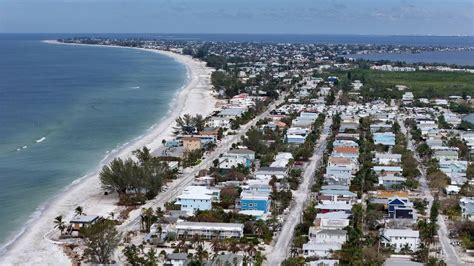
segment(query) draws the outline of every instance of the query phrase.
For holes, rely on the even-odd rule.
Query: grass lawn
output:
[[[394,88],[395,85],[405,85],[413,92],[416,97],[429,97],[457,95],[462,97],[463,94],[474,96],[474,74],[469,73],[453,72],[426,71],[404,72],[389,72],[366,69],[355,69],[348,71],[335,71],[330,74],[335,75],[342,79],[347,79],[348,75],[347,73],[350,72],[351,80],[361,80],[364,84],[364,88],[372,88],[377,89]]]

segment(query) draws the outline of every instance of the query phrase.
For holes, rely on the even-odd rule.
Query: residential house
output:
[[[394,146],[395,144],[395,134],[391,132],[383,132],[379,133],[375,133],[373,134],[374,142],[375,145],[382,144],[380,145],[390,146]]]
[[[309,242],[305,244],[303,244],[303,256],[306,257],[327,257],[329,256],[334,252],[342,249],[342,245],[338,243],[317,243]]]
[[[401,163],[401,154],[383,153],[376,153],[374,158],[373,161],[375,164],[382,165],[391,165],[395,164],[397,165]]]
[[[379,185],[383,186],[386,188],[398,187],[402,185],[406,182],[406,178],[401,176],[390,175],[386,175],[384,176],[380,176],[378,177]]]
[[[388,217],[392,219],[412,219],[416,218],[415,213],[413,207],[413,203],[408,200],[408,198],[404,198],[398,197],[397,196],[388,199],[387,203]]]
[[[467,220],[474,221],[474,197],[464,197],[460,199],[460,203],[459,204],[461,209],[462,219]]]
[[[319,230],[314,227],[310,227],[309,234],[309,238],[310,242],[317,243],[337,243],[342,245],[343,244],[347,241],[347,232],[346,230],[338,229],[323,229]]]
[[[401,175],[402,173],[402,168],[399,166],[373,166],[373,169],[376,174],[380,176],[385,175]]]
[[[343,211],[347,213],[351,213],[352,207],[352,203],[342,202],[332,202],[330,203],[321,203],[316,206],[317,207],[315,208],[320,210],[320,213],[324,213],[333,212]]]
[[[166,254],[166,259],[164,265],[167,266],[187,266],[188,264],[188,254],[186,253],[168,253],[170,254]]]
[[[247,168],[250,168],[252,164],[255,159],[255,152],[247,149],[234,149],[229,151],[220,157],[219,157],[218,161],[219,161],[218,167],[221,169],[231,169],[237,167],[238,167],[239,164]]]
[[[213,191],[203,186],[188,186],[183,192],[182,194],[177,197],[176,204],[181,206],[181,210],[186,211],[192,213],[197,210],[208,210],[212,208],[212,203],[214,195],[213,196]]]
[[[185,151],[191,151],[200,150],[201,148],[201,139],[196,137],[183,137],[181,139]]]
[[[244,211],[249,210],[255,210],[260,211],[264,213],[266,213],[270,211],[271,200],[270,199],[270,195],[268,192],[258,191],[244,191],[241,193],[240,200],[240,210]]]
[[[244,259],[242,255],[232,254],[222,254],[218,255],[209,262],[205,263],[204,266],[243,266],[244,264]]]
[[[211,239],[217,237],[221,239],[230,238],[239,238],[243,237],[243,231],[244,225],[239,223],[221,223],[199,222],[178,222],[176,225],[176,231],[177,237],[191,237],[197,235],[205,239]]]
[[[358,160],[357,159],[359,155],[359,149],[355,147],[337,146],[339,147],[334,147],[333,152],[331,156],[336,157],[340,157],[349,158],[354,160]]]
[[[342,229],[349,225],[350,221],[349,216],[350,218],[350,214],[349,214],[344,211],[338,211],[336,212],[318,213],[314,222],[316,230],[317,229]]]
[[[419,245],[420,241],[419,235],[419,231],[410,229],[394,229],[382,228],[379,232],[381,244],[387,247],[395,247],[395,252],[399,252],[406,247],[412,251],[416,251]]]
[[[73,217],[70,221],[70,223],[72,231],[78,231],[83,228],[85,228],[94,224],[100,219],[100,216],[94,215],[80,215]]]
[[[285,167],[262,167],[256,171],[255,174],[256,179],[267,180],[271,180],[273,176],[280,180],[287,176],[287,168]]]

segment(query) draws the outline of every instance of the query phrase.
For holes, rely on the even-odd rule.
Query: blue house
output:
[[[414,219],[415,216],[413,208],[413,203],[408,200],[407,198],[393,197],[388,199],[387,205],[388,213],[389,218],[396,219]]]
[[[270,198],[270,194],[266,192],[256,191],[244,191],[246,192],[242,192],[240,200],[240,208],[242,211],[251,210],[263,211],[263,213],[265,213],[269,212],[270,208],[271,201]]]

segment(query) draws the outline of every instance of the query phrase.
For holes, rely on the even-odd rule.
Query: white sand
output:
[[[75,207],[82,206],[85,213],[106,216],[113,211],[118,216],[118,208],[115,204],[118,199],[114,196],[104,196],[99,183],[98,173],[100,166],[95,174],[83,178],[75,182],[52,200],[38,219],[31,222],[24,233],[10,246],[0,261],[0,265],[70,265],[70,260],[63,253],[61,247],[55,244],[47,238],[53,231],[53,219],[59,215],[64,215],[67,222],[72,216]],[[176,118],[187,113],[192,114],[201,114],[205,117],[215,111],[216,100],[211,93],[210,77],[211,69],[206,67],[204,63],[186,56],[164,51],[146,50],[168,56],[187,66],[189,79],[185,87],[179,91],[168,115],[156,126],[148,131],[144,136],[118,151],[113,157],[125,158],[130,156],[132,151],[144,146],[154,150],[162,144],[162,140],[172,138],[172,127]],[[47,43],[60,44],[54,41],[47,41]]]

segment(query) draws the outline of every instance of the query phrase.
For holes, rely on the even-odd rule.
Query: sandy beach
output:
[[[102,165],[98,165],[97,170],[94,174],[84,177],[75,181],[56,196],[46,206],[39,218],[31,222],[21,236],[8,247],[7,251],[0,259],[0,265],[70,265],[70,259],[64,255],[61,247],[46,237],[53,229],[53,221],[56,216],[63,215],[67,222],[73,215],[74,209],[81,205],[86,213],[107,217],[111,211],[118,215],[117,199],[114,195],[104,196],[100,186],[98,175]],[[210,74],[212,70],[206,67],[204,63],[193,59],[190,57],[165,51],[142,49],[151,52],[160,54],[174,58],[178,62],[186,65],[188,73],[188,81],[185,87],[178,91],[175,100],[171,105],[170,110],[165,118],[152,128],[144,133],[143,137],[132,142],[102,163],[106,163],[115,157],[125,158],[131,156],[131,152],[146,145],[153,151],[162,145],[162,140],[173,138],[172,127],[177,117],[186,114],[201,114],[206,117],[215,110],[217,101],[210,90]],[[55,41],[45,41],[52,44],[66,45]],[[117,47],[125,49],[141,49],[139,48]],[[70,45],[81,45],[79,44],[66,44]]]

